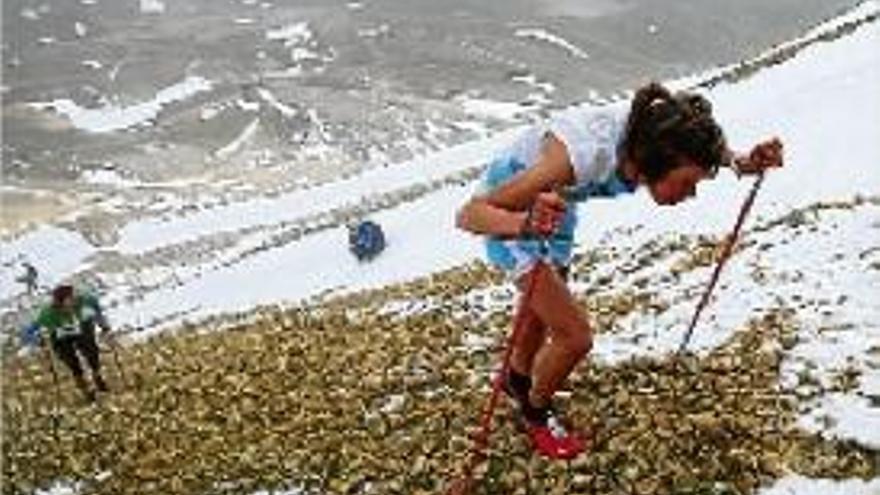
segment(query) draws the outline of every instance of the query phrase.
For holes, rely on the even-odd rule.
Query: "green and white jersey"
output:
[[[97,298],[90,294],[75,294],[74,306],[73,311],[67,311],[49,304],[42,307],[35,321],[37,325],[48,330],[51,335],[58,338],[80,335],[81,331],[81,323],[92,320],[98,323],[101,316]]]

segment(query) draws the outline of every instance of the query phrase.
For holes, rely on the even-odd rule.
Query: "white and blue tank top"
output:
[[[478,191],[485,194],[505,183],[519,173],[537,162],[546,136],[551,133],[565,145],[575,175],[575,185],[566,194],[568,205],[563,221],[557,232],[545,239],[505,239],[489,236],[486,241],[487,257],[492,264],[515,277],[525,273],[537,260],[542,259],[557,266],[568,266],[572,253],[574,232],[577,222],[577,202],[582,202],[592,197],[612,197],[633,192],[636,186],[622,180],[616,172],[619,148],[625,129],[630,103],[626,101],[599,107],[582,106],[569,109],[555,116],[546,124],[531,127],[512,144],[501,152],[486,168]]]

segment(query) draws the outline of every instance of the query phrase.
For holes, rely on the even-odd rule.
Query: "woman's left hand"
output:
[[[783,144],[779,138],[773,138],[755,145],[749,153],[747,157],[737,160],[736,167],[739,173],[748,174],[756,174],[771,168],[779,168],[783,166]]]

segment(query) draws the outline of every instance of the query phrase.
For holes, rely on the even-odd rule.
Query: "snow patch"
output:
[[[507,102],[483,99],[479,99],[466,97],[459,97],[458,100],[462,107],[465,113],[475,116],[487,117],[505,121],[513,121],[529,109],[517,102]]]
[[[757,495],[877,495],[880,491],[880,479],[867,480],[853,479],[846,479],[842,480],[809,478],[793,474],[785,477],[775,482],[772,486],[760,489]]]
[[[388,24],[384,23],[376,27],[364,28],[358,29],[358,36],[362,38],[377,38],[386,35],[390,32],[390,28]]]
[[[139,182],[126,179],[115,170],[107,169],[100,169],[96,170],[88,170],[82,173],[81,180],[88,184],[105,185],[109,185],[119,187],[130,187],[138,185]]]
[[[569,42],[563,38],[548,31],[543,29],[531,28],[523,28],[515,31],[515,36],[525,38],[530,38],[549,43],[560,47],[576,58],[583,59],[588,59],[589,55],[580,48]]]
[[[244,147],[253,137],[259,128],[260,119],[257,118],[247,125],[237,137],[231,142],[225,146],[219,149],[215,153],[215,157],[222,159],[228,158]]]
[[[37,489],[34,493],[34,495],[77,495],[82,492],[84,487],[82,482],[57,481],[47,489]]]
[[[545,93],[554,93],[557,87],[551,82],[539,80],[535,74],[527,74],[525,75],[517,75],[510,78],[514,82],[525,84]]]
[[[158,92],[154,99],[138,104],[127,106],[120,106],[112,105],[94,109],[81,107],[70,99],[58,99],[47,103],[35,102],[28,104],[33,108],[40,110],[52,110],[68,118],[74,127],[91,133],[108,133],[146,124],[160,113],[163,107],[171,103],[185,99],[200,92],[207,91],[212,88],[212,83],[206,79],[196,76],[190,76],[182,81]]]
[[[160,0],[140,0],[139,4],[140,6],[140,12],[144,14],[161,14],[165,12],[166,8],[164,1]]]
[[[267,31],[266,34],[266,39],[273,41],[278,41],[282,42],[287,46],[299,43],[303,43],[312,39],[313,35],[308,22],[299,22],[287,26]]]
[[[259,88],[257,92],[259,96],[273,107],[277,109],[284,117],[295,117],[298,113],[295,109],[281,102],[275,95],[265,88]]]
[[[35,9],[27,7],[29,8],[23,8],[20,12],[21,17],[25,19],[32,20],[37,20],[41,17]]]
[[[38,269],[40,284],[50,287],[81,269],[88,258],[95,252],[95,248],[88,243],[78,233],[52,226],[44,226],[2,244],[2,250],[0,250],[0,264],[4,269],[0,271],[0,301],[24,292],[24,286],[14,280],[19,274],[15,266],[22,261],[28,261]]]

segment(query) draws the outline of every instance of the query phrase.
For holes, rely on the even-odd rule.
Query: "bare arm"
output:
[[[456,221],[458,227],[473,233],[509,237],[518,236],[523,230],[523,226],[527,219],[527,210],[533,205],[540,195],[574,183],[573,169],[565,145],[551,134],[547,138],[537,163],[518,174],[509,181],[487,194],[473,197],[458,211]],[[562,200],[558,198],[544,197],[551,204]]]

